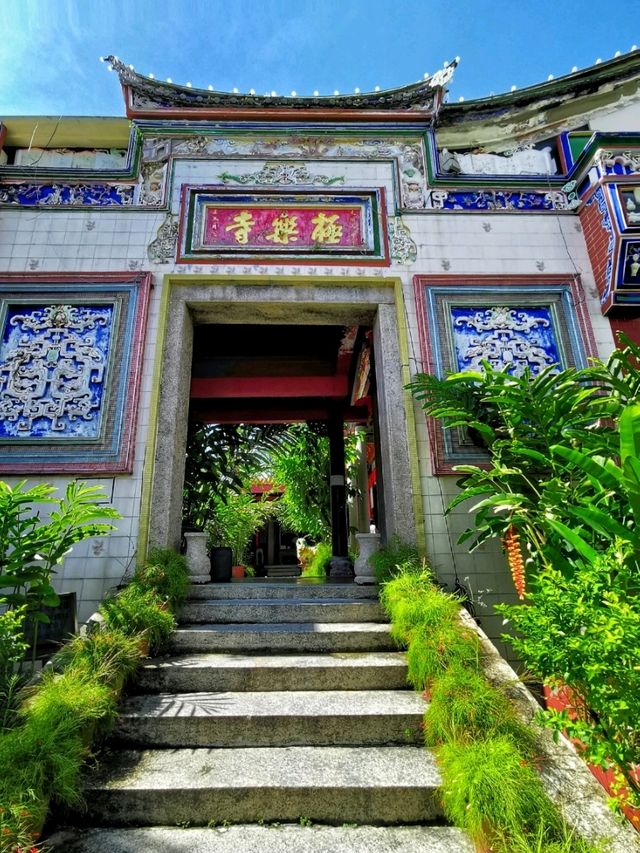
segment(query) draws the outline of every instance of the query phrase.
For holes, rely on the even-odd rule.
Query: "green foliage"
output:
[[[382,547],[369,558],[369,563],[373,567],[378,583],[384,583],[392,578],[398,573],[402,574],[412,570],[412,567],[420,567],[420,559],[415,546],[401,542],[398,537],[394,536]]]
[[[186,524],[204,530],[215,511],[215,498],[225,498],[228,493],[240,493],[247,487],[245,483],[271,469],[271,454],[278,446],[286,427],[279,425],[258,426],[248,425],[194,424],[188,437],[183,502],[183,519]]]
[[[141,635],[147,639],[151,653],[157,653],[165,647],[172,632],[176,626],[175,619],[170,611],[162,607],[163,601],[155,592],[141,590],[136,584],[130,584],[113,597],[103,601],[100,607],[100,612],[104,617],[109,627],[120,631],[129,637]]]
[[[429,747],[448,742],[471,742],[504,736],[512,739],[523,753],[530,756],[536,752],[535,737],[532,730],[523,723],[517,714],[514,707],[503,692],[490,685],[480,673],[464,666],[453,665],[434,681],[430,694],[430,701],[424,720],[425,742]]]
[[[560,839],[563,833],[562,821],[543,789],[541,782],[534,768],[526,762],[514,741],[506,736],[468,743],[459,741],[446,743],[439,748],[438,757],[443,777],[443,801],[445,814],[449,820],[467,831],[474,840],[490,844],[510,839],[541,835],[547,844]],[[510,845],[501,850],[512,851]]]
[[[9,728],[15,724],[20,700],[20,691],[26,680],[25,676],[18,670],[24,658],[29,645],[24,638],[24,623],[26,616],[26,604],[0,613],[0,731]],[[0,598],[0,607],[4,606],[5,600]]]
[[[329,456],[329,439],[306,424],[291,425],[280,446],[273,454],[273,483],[285,489],[278,503],[278,517],[284,528],[302,533],[317,541],[327,540],[331,534],[331,522],[329,476],[330,465]]]
[[[95,677],[92,672],[84,668],[72,668],[59,674],[50,669],[45,670],[40,683],[26,699],[21,712],[27,720],[28,724],[38,729],[54,727],[63,719],[76,731],[86,738],[88,729],[94,732],[98,726],[102,732],[108,731],[116,719],[116,696],[113,690]]]
[[[640,788],[630,768],[640,752],[638,732],[640,700],[639,661],[640,587],[640,347],[621,336],[622,347],[616,350],[605,364],[595,361],[589,369],[545,370],[535,377],[526,372],[520,378],[485,365],[483,373],[455,374],[444,380],[419,376],[410,388],[429,414],[442,419],[447,427],[465,428],[481,436],[489,455],[489,466],[459,466],[461,492],[448,506],[448,512],[465,500],[473,501],[474,523],[459,539],[471,543],[471,550],[489,538],[503,539],[520,593],[524,558],[531,606],[525,609],[504,608],[520,637],[506,637],[535,676],[550,683],[568,685],[576,701],[575,716],[548,712],[543,721],[581,740],[586,758],[600,766],[615,761],[635,803],[640,801]]]
[[[302,569],[302,577],[312,577],[325,578],[327,573],[327,569],[332,557],[332,546],[326,543],[320,542],[315,548],[315,552],[309,564]]]
[[[81,670],[90,674],[100,682],[117,690],[124,684],[125,680],[133,674],[137,668],[140,658],[139,644],[136,638],[125,635],[122,631],[111,628],[96,628],[91,632],[74,638],[62,647],[53,660],[54,670]]]
[[[250,538],[265,522],[274,510],[273,504],[264,498],[258,500],[251,494],[247,483],[247,490],[239,493],[227,492],[224,497],[213,496],[211,514],[205,526],[211,546],[228,547],[232,548],[232,557],[234,566],[244,564]]]
[[[500,611],[509,618],[518,635],[510,641],[530,670],[547,683],[570,686],[577,718],[571,720],[567,713],[545,712],[546,723],[580,740],[585,757],[592,763],[604,766],[612,759],[621,767],[636,801],[640,804],[640,791],[628,770],[640,753],[640,602],[638,596],[640,579],[634,567],[619,548],[613,548],[587,565],[578,566],[570,579],[551,568],[541,573],[530,593],[530,607],[501,606]]]
[[[498,853],[597,853],[596,849],[578,840],[574,841],[551,802],[546,796],[531,760],[536,753],[535,735],[520,719],[505,695],[488,684],[482,675],[479,637],[460,622],[460,601],[436,588],[432,575],[415,559],[401,567],[396,576],[382,587],[381,600],[392,621],[392,633],[397,640],[407,644],[408,678],[416,689],[430,693],[430,702],[424,717],[425,743],[435,747],[442,774],[445,813],[450,820],[465,829],[475,841]]]
[[[79,780],[81,765],[92,739],[107,732],[116,718],[116,701],[125,679],[135,670],[141,656],[140,639],[146,636],[155,648],[161,647],[175,626],[175,620],[167,609],[169,600],[176,603],[183,588],[178,579],[185,570],[182,558],[168,551],[156,551],[151,554],[151,567],[163,567],[167,570],[160,574],[150,571],[101,606],[108,626],[84,636],[76,636],[60,650],[37,684],[21,693],[22,703],[12,729],[0,733],[0,768],[11,768],[11,772],[0,774],[0,853],[31,848],[44,821],[49,803],[79,806],[82,800]],[[8,657],[22,655],[22,646],[15,639],[15,624],[23,617],[23,612],[13,609],[5,620],[0,619],[0,644]]]
[[[168,602],[173,610],[179,608],[185,600],[190,583],[186,559],[172,549],[155,548],[148,555],[146,563],[136,569],[134,583],[144,590],[152,590],[163,599]]]
[[[458,624],[443,622],[432,626],[425,624],[421,625],[412,632],[407,652],[408,680],[417,690],[427,690],[431,688],[434,681],[453,665],[477,669],[480,665],[480,647],[477,635],[471,631]]]
[[[429,414],[443,419],[446,426],[474,430],[481,435],[489,454],[490,467],[464,465],[455,468],[464,475],[459,482],[462,491],[449,505],[448,512],[464,501],[473,499],[474,524],[461,535],[460,542],[469,541],[471,551],[489,538],[503,538],[512,526],[526,537],[529,551],[528,571],[535,570],[541,565],[553,565],[569,572],[575,545],[567,542],[563,530],[552,524],[558,508],[583,504],[590,487],[581,477],[568,476],[567,467],[559,457],[549,454],[549,448],[556,445],[581,446],[590,452],[614,452],[615,436],[609,420],[619,409],[618,403],[603,395],[587,373],[573,368],[558,372],[550,367],[533,377],[528,370],[518,377],[495,369],[485,363],[483,373],[469,372],[454,374],[443,380],[418,376],[410,388]],[[474,400],[474,405],[465,410],[463,403],[455,407],[450,404],[450,387]]]
[[[121,517],[113,508],[96,503],[101,494],[101,488],[76,482],[69,483],[62,498],[54,498],[55,487],[43,484],[26,490],[24,480],[13,488],[0,480],[0,590],[10,607],[26,604],[33,631],[30,639],[35,650],[38,623],[49,621],[42,608],[46,606],[55,606],[60,602],[51,583],[51,575],[73,545],[87,538],[105,535],[114,528],[103,520]],[[50,510],[48,521],[41,521],[38,504],[55,505],[56,509]]]
[[[85,749],[74,717],[68,718],[63,716],[55,719],[28,718],[23,725],[0,734],[0,768],[11,768],[10,772],[0,772],[0,802],[4,811],[0,817],[3,835],[0,841],[0,850],[13,853],[19,843],[27,838],[34,842],[33,833],[39,831],[50,800],[65,805],[79,805],[81,801],[79,790],[79,776]]]
[[[410,570],[401,572],[382,586],[380,600],[391,621],[391,634],[399,645],[408,644],[419,627],[433,628],[437,626],[457,624],[460,604],[458,599],[439,590],[434,584],[433,576],[429,570],[416,562],[409,564]]]

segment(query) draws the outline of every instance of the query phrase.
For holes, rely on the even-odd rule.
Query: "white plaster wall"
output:
[[[144,458],[150,417],[151,384],[163,274],[172,272],[187,273],[373,276],[400,275],[403,282],[409,334],[411,372],[422,369],[412,278],[416,274],[480,274],[581,274],[600,356],[605,357],[614,345],[608,321],[601,315],[582,233],[575,215],[419,213],[402,216],[418,247],[417,261],[409,266],[392,265],[391,269],[297,265],[203,265],[149,264],[146,251],[165,215],[160,213],[124,211],[1,211],[0,216],[0,272],[98,272],[151,270],[154,274],[145,346],[133,474],[103,479],[122,518],[112,536],[79,544],[65,562],[56,581],[59,590],[75,590],[81,602],[80,619],[86,618],[96,607],[106,589],[118,582],[134,566]],[[455,541],[470,519],[462,506],[448,519],[443,518],[443,508],[455,491],[455,477],[434,478],[430,469],[428,439],[422,411],[416,410],[422,495],[424,500],[428,555],[443,580],[452,581],[456,570],[462,581],[466,578],[475,595],[481,592],[486,608],[478,607],[486,631],[495,638],[503,627],[491,611],[493,603],[513,595],[513,586],[497,546],[485,545],[471,555]],[[330,162],[309,162],[311,173],[345,177],[344,189],[385,186],[389,214],[393,215],[393,177],[391,165],[385,162]],[[176,161],[172,206],[177,213],[180,183],[218,183],[221,170],[238,173],[259,171],[265,160],[193,161]],[[52,480],[63,487],[64,477]]]
[[[590,129],[596,131],[623,132],[636,132],[640,131],[640,96],[634,99],[625,103],[621,103],[604,111],[599,112],[590,117],[589,124]]]

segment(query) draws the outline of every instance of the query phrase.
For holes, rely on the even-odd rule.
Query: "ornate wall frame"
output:
[[[0,274],[0,474],[59,473],[69,474],[126,473],[132,472],[134,440],[151,275],[126,273],[78,274]]]
[[[498,366],[509,363],[517,370],[528,364],[534,372],[557,362],[563,367],[586,366],[589,357],[597,353],[579,277],[572,274],[564,276],[440,276],[418,275],[414,277],[421,351],[424,372],[443,377],[450,372],[479,368],[480,360],[486,358]],[[466,463],[480,464],[486,461],[486,453],[461,429],[444,429],[436,419],[427,418],[433,469],[435,474],[451,474],[455,465]]]

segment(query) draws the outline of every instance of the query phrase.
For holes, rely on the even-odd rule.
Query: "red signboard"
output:
[[[206,205],[205,211],[202,244],[202,248],[229,247],[255,249],[301,250],[319,248],[326,250],[363,247],[365,242],[362,223],[362,208],[357,206],[301,206],[249,205],[229,204],[225,205]]]

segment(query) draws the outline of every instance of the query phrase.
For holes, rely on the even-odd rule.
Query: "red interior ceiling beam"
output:
[[[306,376],[271,377],[193,378],[191,384],[191,399],[246,398],[321,397],[328,398],[343,398],[347,396],[347,376]]]
[[[206,423],[226,424],[249,423],[256,424],[279,423],[290,423],[312,421],[327,421],[331,412],[328,406],[306,407],[298,408],[293,405],[291,408],[276,407],[257,410],[253,407],[245,408],[241,406],[225,407],[221,409],[209,410],[205,409],[193,411],[191,416],[193,421],[201,424]],[[345,423],[366,423],[369,418],[368,410],[362,406],[345,409],[344,416]]]

